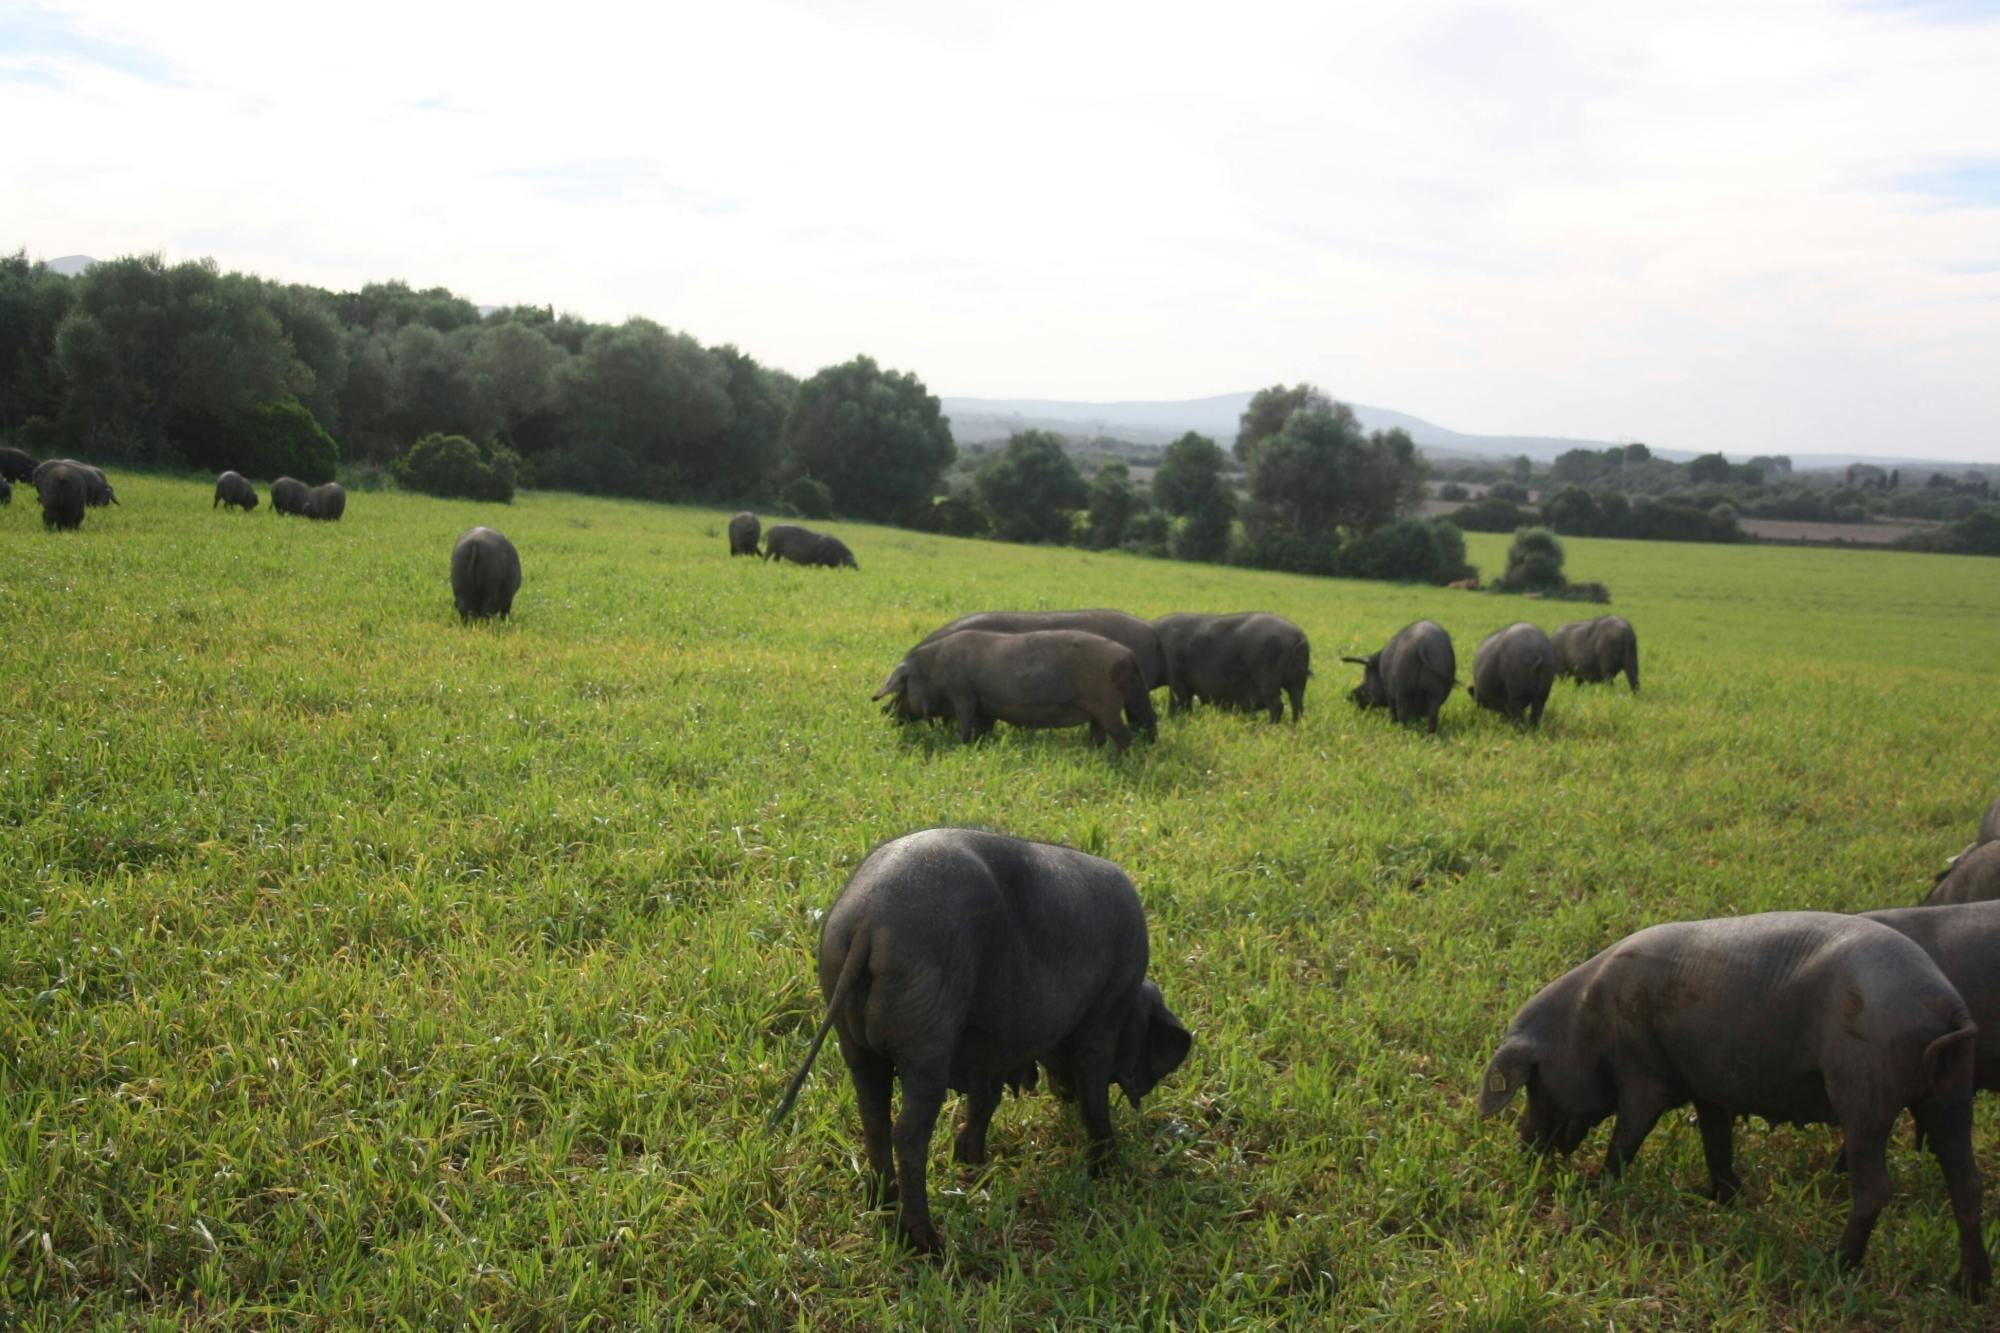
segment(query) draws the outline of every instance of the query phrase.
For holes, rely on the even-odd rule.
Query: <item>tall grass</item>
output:
[[[1513,1009],[1544,981],[1631,929],[1665,919],[1808,905],[1844,910],[1914,901],[1971,831],[1999,776],[2000,586],[1987,561],[1884,553],[1569,541],[1569,572],[1606,583],[1640,635],[1645,693],[1560,685],[1538,734],[1453,699],[1436,740],[1349,707],[1343,652],[1367,652],[1418,615],[1453,632],[1465,676],[1479,635],[1519,618],[1552,625],[1596,608],[969,542],[836,523],[859,574],[727,559],[724,514],[529,493],[509,507],[359,493],[338,525],[210,511],[206,484],[116,477],[123,505],[54,536],[18,501],[0,525],[0,1309],[25,1324],[630,1326],[682,1320],[747,1327],[1284,1326],[1973,1326],[1978,1314],[1942,1289],[1955,1256],[1947,1199],[1930,1159],[1898,1148],[1895,1198],[1858,1277],[1833,1271],[1846,1183],[1823,1172],[1827,1133],[1757,1126],[1738,1132],[1747,1195],[1727,1209],[1703,1201],[1697,1135],[1672,1117],[1621,1183],[1599,1186],[1600,1133],[1572,1165],[1524,1160],[1508,1124],[1475,1119],[1476,1078]],[[784,1131],[761,1124],[822,1011],[811,968],[818,916],[870,845],[934,823],[972,823],[1096,850],[1130,871],[1149,909],[1155,975],[1197,1039],[1191,1060],[1136,1113],[1120,1109],[1121,1169],[1091,1180],[1072,1113],[1050,1097],[1008,1102],[994,1121],[992,1166],[932,1170],[947,1262],[913,1262],[863,1206],[856,1115],[837,1061],[822,1064]],[[881,718],[867,698],[908,644],[966,610],[1071,606],[1281,612],[1308,630],[1318,664],[1300,729],[1201,710],[1114,762],[1072,733],[1001,732],[976,747]],[[460,628],[446,581],[451,540],[474,521],[496,525],[520,547],[526,575],[511,623]],[[1474,561],[1497,571],[1506,538],[1472,538]],[[1981,1110],[1982,1163],[2000,1165],[1993,1113]]]

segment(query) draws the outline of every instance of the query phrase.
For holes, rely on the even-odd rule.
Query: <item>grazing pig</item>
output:
[[[759,552],[760,523],[755,514],[747,510],[736,513],[729,521],[727,531],[730,556],[744,555],[757,556]]]
[[[1158,724],[1140,669],[1130,650],[1101,636],[1077,630],[1048,630],[1014,634],[966,629],[912,648],[872,698],[890,700],[884,710],[904,720],[952,718],[962,741],[969,742],[991,730],[994,720],[1029,728],[1089,725],[1091,745],[1100,745],[1108,734],[1123,755],[1136,729],[1155,740]]]
[[[10,482],[31,482],[38,462],[32,456],[17,448],[0,446],[0,478]]]
[[[1127,647],[1136,657],[1149,692],[1168,682],[1169,673],[1165,654],[1154,626],[1135,616],[1110,609],[1034,612],[981,612],[962,617],[932,632],[920,643],[931,643],[965,628],[1008,634],[1055,629],[1079,630],[1095,634]]]
[[[1976,844],[1954,860],[1947,872],[1939,878],[1923,904],[1928,907],[2000,900],[2000,840]]]
[[[296,479],[286,476],[272,482],[269,489],[274,514],[281,516],[289,514],[305,516],[308,511],[313,488]]]
[[[931,1254],[943,1249],[929,1211],[926,1175],[928,1145],[947,1089],[965,1094],[967,1115],[953,1149],[959,1163],[985,1162],[987,1129],[1004,1087],[1033,1087],[1038,1063],[1079,1101],[1095,1171],[1109,1164],[1115,1145],[1108,1092],[1114,1083],[1134,1105],[1186,1059],[1192,1038],[1146,976],[1150,955],[1143,909],[1129,878],[1113,863],[1072,849],[974,830],[938,827],[878,846],[856,869],[824,919],[818,950],[818,979],[828,1012],[772,1119],[774,1125],[788,1113],[831,1027],[854,1086],[876,1202],[900,1201],[899,1233],[911,1246]],[[891,1122],[892,1082],[901,1079],[902,1112]]]
[[[858,565],[850,551],[839,539],[792,525],[773,525],[766,534],[763,558],[767,560],[791,561],[796,564],[859,569]]]
[[[212,509],[218,505],[239,508],[246,512],[253,510],[259,505],[259,498],[252,484],[236,471],[225,471],[218,476],[212,502]]]
[[[1639,668],[1636,635],[1630,623],[1621,617],[1607,614],[1590,620],[1566,623],[1558,628],[1553,637],[1559,672],[1579,683],[1611,682],[1623,671],[1633,694],[1639,690]]]
[[[1425,717],[1430,734],[1437,733],[1439,711],[1455,684],[1455,654],[1448,633],[1434,621],[1417,621],[1398,632],[1380,651],[1367,657],[1344,656],[1341,660],[1364,666],[1364,678],[1349,696],[1360,708],[1387,707],[1393,720],[1403,724]]]
[[[108,479],[101,468],[72,459],[43,460],[36,465],[32,477],[39,491],[41,475],[47,470],[59,467],[74,469],[83,479],[85,502],[88,507],[105,507],[119,503]]]
[[[1518,1011],[1484,1075],[1480,1114],[1495,1115],[1523,1085],[1529,1094],[1520,1136],[1531,1148],[1568,1154],[1605,1118],[1617,1116],[1603,1171],[1614,1177],[1627,1166],[1662,1113],[1693,1102],[1715,1198],[1727,1201],[1741,1188],[1733,1162],[1733,1120],[1749,1114],[1777,1123],[1836,1123],[1845,1133],[1854,1202],[1837,1254],[1845,1268],[1860,1264],[1872,1228],[1890,1193],[1885,1147],[1900,1111],[1909,1107],[1941,1164],[1960,1235],[1959,1286],[1977,1299],[1989,1283],[1990,1266],[1980,1233],[1980,1182],[1970,1140],[1976,1028],[1962,999],[1919,945],[1880,923],[1832,913],[1778,912],[1737,918],[1664,924],[1637,932],[1545,987]]]
[[[1182,613],[1163,617],[1153,623],[1166,657],[1170,713],[1187,709],[1196,700],[1225,707],[1265,711],[1274,723],[1284,718],[1284,700],[1289,697],[1293,725],[1302,717],[1303,699],[1310,672],[1310,649],[1306,635],[1296,624],[1272,613],[1248,612],[1224,615]]]
[[[1981,821],[1974,841],[1948,860],[1944,868],[1934,875],[1934,884],[1941,886],[1952,874],[1961,861],[1982,845],[2000,839],[2000,798],[1996,798],[1986,811]]]
[[[1882,910],[1861,914],[1867,919],[1884,925],[1913,940],[1926,952],[1963,1000],[1979,1031],[1975,1043],[1975,1088],[2000,1091],[2000,901],[1981,901],[1935,907],[1925,906]]]
[[[38,465],[34,473],[34,482],[42,508],[45,527],[57,530],[78,530],[83,524],[89,489],[89,478],[80,465],[64,460],[50,460]]]
[[[1526,712],[1528,726],[1537,728],[1556,675],[1557,653],[1547,634],[1529,622],[1518,622],[1484,638],[1476,651],[1472,682],[1466,689],[1481,707],[1497,711],[1518,722]]]
[[[338,483],[329,482],[309,489],[305,502],[304,517],[324,521],[338,521],[344,512],[346,493]]]
[[[522,582],[521,565],[516,549],[506,537],[490,527],[474,526],[458,537],[451,554],[450,571],[455,604],[463,624],[473,618],[510,617],[512,601]]]

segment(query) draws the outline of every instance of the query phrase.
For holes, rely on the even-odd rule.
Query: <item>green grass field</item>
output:
[[[1789,907],[1856,909],[1915,901],[2000,786],[2000,564],[1894,553],[1569,541],[1569,575],[1605,581],[1641,636],[1645,692],[1559,685],[1540,733],[1522,733],[1457,694],[1434,741],[1347,704],[1355,669],[1338,662],[1425,614],[1452,630],[1464,675],[1479,636],[1517,618],[1552,626],[1594,608],[943,539],[837,523],[860,574],[728,560],[721,513],[535,494],[506,507],[357,493],[336,526],[210,511],[207,484],[116,474],[123,506],[51,535],[25,493],[0,523],[0,1325],[627,1327],[676,1321],[746,1327],[1680,1327],[1975,1326],[1981,1313],[1945,1291],[1956,1245],[1935,1163],[1898,1141],[1895,1196],[1858,1277],[1831,1264],[1848,1201],[1823,1130],[1740,1128],[1741,1202],[1712,1206],[1690,1117],[1668,1117],[1622,1182],[1600,1186],[1601,1129],[1571,1164],[1537,1165],[1517,1152],[1512,1117],[1476,1119],[1477,1078],[1514,1009],[1544,982],[1635,927],[1663,920]],[[1094,1182],[1072,1111],[1046,1095],[1003,1104],[987,1169],[955,1169],[938,1133],[931,1180],[948,1261],[913,1262],[863,1203],[858,1124],[839,1059],[825,1057],[781,1131],[763,1124],[823,1012],[812,970],[818,916],[873,843],[935,823],[970,823],[1087,848],[1125,866],[1148,906],[1156,979],[1196,1036],[1193,1056],[1137,1113],[1115,1109],[1124,1160]],[[1162,740],[1115,763],[1072,732],[1012,733],[963,749],[943,730],[893,728],[867,698],[908,644],[962,611],[1067,606],[1281,612],[1310,633],[1317,669],[1300,729],[1210,711],[1162,720]],[[446,582],[450,542],[476,520],[510,534],[526,566],[512,624],[461,628]],[[2000,1179],[2000,1115],[1981,1105],[1982,1167]],[[1473,559],[1495,575],[1506,539],[1474,537]]]

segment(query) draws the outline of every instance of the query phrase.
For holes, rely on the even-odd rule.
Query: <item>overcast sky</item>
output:
[[[483,304],[546,303],[604,322],[639,314],[801,374],[863,351],[949,395],[1107,400],[1199,397],[1303,378],[1346,400],[1410,412],[1456,430],[1642,440],[1669,448],[2000,458],[2000,0],[1494,5],[956,3],[952,0],[748,0],[682,5],[346,3],[336,6],[101,0],[46,6],[0,4],[0,245],[43,258],[152,251],[339,289],[388,278],[449,287]]]

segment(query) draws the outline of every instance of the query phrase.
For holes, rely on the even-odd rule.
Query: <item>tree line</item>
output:
[[[955,456],[947,422],[921,382],[860,357],[801,381],[730,346],[709,347],[644,318],[607,326],[532,305],[482,311],[455,293],[388,282],[339,293],[146,254],[99,263],[70,279],[19,253],[0,259],[0,434],[37,454],[69,453],[141,466],[184,467],[328,481],[337,467],[398,474],[447,486],[466,469],[482,469],[486,481],[655,499],[742,503],[772,500],[791,483],[815,478],[844,512],[881,522],[912,522],[927,516],[932,487]]]
[[[1166,450],[1148,486],[1117,462],[1084,477],[1060,437],[1021,431],[959,482],[946,479],[958,455],[948,421],[920,378],[859,356],[802,380],[728,345],[711,347],[645,318],[599,325],[542,305],[482,310],[453,292],[386,281],[343,293],[144,254],[111,260],[68,278],[19,253],[0,258],[0,435],[38,455],[68,454],[136,465],[331,480],[337,470],[362,487],[387,474],[417,490],[507,500],[516,484],[667,501],[773,507],[806,517],[843,516],[946,533],[1087,546],[1315,573],[1444,581],[1469,572],[1457,528],[1412,519],[1426,469],[1405,432],[1363,432],[1350,409],[1311,385],[1275,386],[1255,395],[1229,457],[1215,441],[1190,433]]]

